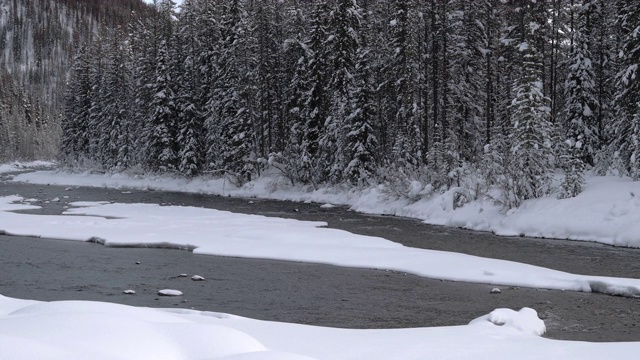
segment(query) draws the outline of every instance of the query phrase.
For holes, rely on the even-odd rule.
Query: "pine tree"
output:
[[[204,168],[204,116],[201,109],[204,103],[200,96],[200,81],[198,75],[197,60],[199,48],[198,27],[197,15],[199,10],[194,2],[185,2],[179,15],[178,46],[176,57],[179,74],[177,79],[176,106],[178,123],[177,127],[178,165],[178,171],[185,176],[190,177],[198,175]]]
[[[86,159],[90,160],[93,166],[103,170],[103,163],[105,155],[103,151],[107,142],[108,132],[106,124],[107,120],[104,116],[103,111],[105,103],[105,78],[107,58],[107,44],[102,40],[94,43],[93,51],[91,57],[90,78],[92,82],[90,94],[91,104],[89,111],[87,134],[93,140],[89,142]]]
[[[345,132],[346,120],[350,115],[352,104],[351,94],[350,90],[353,86],[353,78],[359,41],[360,9],[354,0],[340,0],[330,13],[329,26],[331,32],[327,40],[327,45],[329,49],[328,72],[327,92],[330,98],[329,115],[325,121],[321,135],[320,142],[322,149],[320,162],[322,167],[321,172],[332,182],[337,183],[341,181],[345,169],[347,165],[345,155]]]
[[[320,145],[321,136],[325,130],[324,125],[329,115],[329,103],[327,94],[328,68],[327,60],[330,59],[326,42],[329,36],[328,29],[328,17],[330,11],[326,2],[315,3],[311,17],[309,38],[305,45],[308,46],[309,51],[307,67],[308,71],[304,82],[310,86],[304,101],[302,114],[305,124],[301,132],[303,136],[301,146],[302,180],[316,182],[325,181],[327,173],[323,174],[322,169],[327,169],[329,165],[320,163],[322,149]]]
[[[257,103],[256,118],[257,138],[260,157],[265,158],[271,153],[284,150],[285,124],[285,92],[281,90],[286,88],[285,67],[285,61],[282,46],[285,40],[284,35],[283,2],[257,2],[251,20],[253,31],[252,36],[255,40],[255,54],[260,61],[256,62],[256,85],[255,98]]]
[[[88,136],[89,134],[87,130],[88,126],[89,110],[91,106],[91,89],[92,83],[90,77],[90,69],[89,48],[84,45],[80,50],[74,61],[69,85],[66,92],[64,117],[62,123],[62,135],[60,155],[62,161],[66,164],[72,165],[86,156],[90,140]]]
[[[544,96],[542,78],[542,60],[541,55],[535,45],[536,32],[540,27],[538,15],[540,11],[536,4],[525,4],[521,9],[521,41],[518,47],[522,57],[522,72],[515,88],[516,95],[511,104],[512,108],[511,151],[513,159],[511,170],[510,168],[515,205],[527,199],[538,198],[548,194],[551,189],[552,156],[553,157],[551,138],[552,127],[550,117],[549,99]]]
[[[154,95],[150,105],[150,115],[147,125],[147,135],[148,159],[151,170],[163,172],[172,171],[177,168],[177,146],[176,142],[177,132],[177,119],[176,98],[172,76],[168,45],[166,40],[162,40],[159,45],[156,62],[156,81],[152,85]]]
[[[627,173],[635,180],[640,180],[640,130],[638,119],[640,115],[640,26],[640,1],[634,0],[625,0],[619,10],[617,22],[621,31],[621,47],[619,55],[619,60],[621,67],[616,79],[616,87],[618,91],[615,98],[617,113],[616,120],[612,123],[611,130],[613,154],[619,158],[622,166],[622,172]]]
[[[419,108],[419,83],[421,75],[418,70],[419,57],[416,30],[417,7],[413,0],[409,1],[399,0],[393,2],[393,18],[390,22],[390,48],[393,52],[390,64],[390,75],[394,77],[391,81],[393,106],[391,115],[394,122],[391,127],[394,140],[393,151],[393,160],[396,165],[407,170],[414,169],[420,165],[424,156],[422,142]]]
[[[371,68],[370,49],[362,38],[357,53],[357,60],[354,70],[354,79],[350,88],[352,103],[350,107],[351,113],[347,119],[346,124],[347,133],[345,147],[348,163],[344,172],[345,178],[354,185],[368,185],[373,181],[377,168],[377,159],[376,152],[378,148],[378,144],[374,129],[373,122],[375,118],[374,91],[371,81],[373,77]]]
[[[569,68],[568,77],[565,85],[566,99],[565,111],[566,115],[566,137],[561,162],[565,172],[565,177],[562,186],[561,197],[572,197],[581,192],[584,183],[583,172],[586,164],[592,165],[596,153],[599,149],[596,116],[598,106],[595,88],[595,76],[592,68],[591,35],[591,26],[590,19],[592,15],[591,4],[574,5],[574,11],[577,24],[573,36],[573,43],[569,61]]]
[[[218,108],[218,118],[213,122],[218,124],[218,135],[220,139],[220,164],[223,170],[233,175],[239,183],[250,181],[253,173],[257,172],[256,163],[255,140],[253,124],[254,114],[250,105],[250,87],[253,64],[247,53],[247,41],[245,37],[248,31],[245,19],[239,1],[235,0],[225,5],[220,23],[221,35],[220,46],[221,50],[217,63],[216,92],[208,105],[209,109]]]

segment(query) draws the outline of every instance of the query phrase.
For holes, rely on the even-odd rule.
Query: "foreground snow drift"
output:
[[[526,308],[519,311],[500,309],[472,321],[467,326],[381,330],[359,330],[328,328],[256,320],[225,314],[185,310],[140,308],[107,303],[80,301],[40,302],[7,298],[0,295],[0,349],[3,358],[18,360],[40,359],[44,360],[105,359],[115,360],[152,359],[250,359],[254,360],[343,359],[495,359],[582,359],[627,358],[640,352],[640,343],[589,343],[547,340],[538,336],[544,332],[545,326],[534,310]]]
[[[105,204],[97,202],[81,204],[93,206],[69,209],[64,215],[52,216],[20,214],[0,210],[0,230],[9,234],[97,242],[107,245],[148,246],[185,248],[201,254],[309,262],[351,267],[394,270],[431,278],[492,284],[591,292],[591,291],[630,296],[640,296],[640,280],[578,275],[515,262],[485,258],[456,253],[412,248],[380,238],[353,234],[345,231],[320,227],[326,223],[241,214],[202,208],[145,204]],[[19,197],[0,197],[0,209],[18,209],[23,205],[12,204]]]
[[[221,179],[198,178],[190,180],[178,178],[151,176],[140,177],[123,174],[72,174],[61,172],[41,171],[17,175],[14,181],[48,184],[165,190],[239,196],[251,196],[283,200],[304,201],[347,205],[357,211],[368,213],[397,215],[421,219],[430,224],[453,226],[492,232],[501,235],[515,236],[519,235],[554,238],[595,241],[619,246],[640,247],[640,182],[634,182],[628,178],[592,176],[588,177],[584,192],[574,198],[559,200],[554,195],[540,199],[525,201],[519,208],[506,211],[489,200],[477,200],[456,208],[454,204],[454,196],[458,189],[453,189],[445,194],[427,195],[420,201],[412,202],[405,199],[390,199],[383,190],[383,185],[366,189],[346,191],[338,188],[326,188],[315,190],[304,187],[292,187],[284,180],[275,175],[262,177],[257,180],[238,188]],[[428,187],[415,181],[415,194],[422,194]]]

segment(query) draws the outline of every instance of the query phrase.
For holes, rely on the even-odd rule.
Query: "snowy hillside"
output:
[[[94,1],[84,0],[34,0],[24,1],[0,0],[0,159],[14,159],[53,158],[58,151],[60,132],[60,114],[62,110],[70,66],[78,49],[86,42],[100,36],[105,36],[114,28],[128,23],[138,16],[150,12],[150,8],[140,0]]]

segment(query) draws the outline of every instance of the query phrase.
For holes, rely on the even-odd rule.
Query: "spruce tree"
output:
[[[638,122],[640,110],[640,1],[636,0],[624,0],[619,10],[617,21],[621,34],[621,45],[619,56],[620,70],[616,78],[616,85],[617,91],[615,99],[617,114],[615,120],[611,125],[612,148],[611,153],[619,159],[622,173],[628,174],[635,180],[640,180],[640,131]]]
[[[63,162],[66,164],[72,165],[86,156],[90,140],[88,130],[88,126],[89,110],[91,106],[91,90],[92,84],[90,76],[90,65],[89,50],[88,46],[83,46],[74,60],[74,64],[71,73],[70,81],[65,96],[65,103],[64,116],[62,122],[62,134],[60,156]]]
[[[566,98],[565,113],[566,111],[565,130],[566,134],[560,158],[565,175],[562,185],[561,197],[572,197],[580,193],[584,184],[583,173],[586,164],[593,165],[594,157],[599,149],[596,116],[598,109],[595,86],[595,76],[592,68],[591,35],[591,22],[592,10],[589,3],[574,6],[574,16],[576,23],[569,63],[568,77],[565,86]]]
[[[156,77],[155,82],[150,85],[154,94],[149,109],[150,111],[146,129],[147,137],[147,160],[151,170],[160,172],[175,171],[177,168],[177,122],[176,95],[174,91],[174,83],[171,70],[171,63],[172,59],[169,54],[169,48],[167,40],[163,39],[159,45],[156,61]]]
[[[253,124],[254,115],[253,110],[250,106],[250,85],[253,66],[253,62],[248,56],[246,35],[249,31],[246,25],[246,20],[239,1],[235,0],[225,4],[220,23],[220,52],[217,63],[216,93],[207,105],[212,111],[217,107],[217,117],[214,121],[218,126],[220,165],[224,171],[233,175],[240,184],[251,180],[253,174],[257,171],[256,164],[255,139]]]
[[[198,33],[198,9],[194,2],[185,2],[179,15],[179,29],[177,35],[178,40],[176,57],[178,72],[177,82],[176,105],[178,123],[177,127],[178,171],[188,177],[196,176],[203,170],[205,153],[204,146],[204,116],[201,109],[203,104],[200,91],[201,82],[198,76],[198,66],[197,59],[200,48]]]
[[[542,58],[539,49],[535,47],[536,33],[541,27],[538,17],[540,10],[537,4],[526,4],[520,9],[521,23],[521,42],[517,45],[522,59],[522,71],[515,85],[516,96],[511,103],[512,113],[510,134],[511,152],[513,159],[510,170],[512,182],[511,186],[515,198],[511,200],[517,205],[524,200],[546,196],[551,190],[551,183],[553,155],[551,138],[552,128],[550,117],[549,99],[544,96],[542,78]]]
[[[337,183],[341,181],[348,161],[345,157],[346,118],[350,115],[353,102],[351,90],[353,86],[353,78],[359,42],[360,9],[354,0],[340,0],[330,14],[330,34],[327,40],[327,45],[329,49],[327,93],[330,98],[329,115],[324,124],[320,142],[322,148],[321,155],[322,172],[332,182]]]
[[[326,42],[329,36],[328,24],[329,8],[326,2],[318,2],[314,7],[311,15],[309,40],[305,42],[309,52],[306,78],[304,82],[310,86],[304,100],[302,116],[305,122],[302,132],[301,154],[302,172],[303,181],[319,182],[326,180],[326,174],[321,171],[329,165],[320,163],[322,149],[320,145],[321,137],[325,130],[324,126],[329,114],[329,104],[327,90],[328,76],[327,72],[329,68],[327,62],[330,58]]]
[[[373,76],[371,67],[370,50],[364,38],[363,38],[357,51],[356,64],[354,70],[354,78],[350,90],[350,98],[352,102],[350,106],[351,113],[346,120],[345,126],[347,131],[345,149],[348,163],[344,171],[345,178],[353,185],[368,185],[373,183],[377,168],[377,155],[378,143],[373,124],[375,117],[374,91],[372,82]],[[362,20],[366,21],[366,17]]]

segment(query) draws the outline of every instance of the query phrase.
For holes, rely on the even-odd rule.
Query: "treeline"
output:
[[[77,0],[0,0],[0,161],[19,159],[52,159],[59,152],[60,124],[68,73],[77,49],[84,43],[120,25],[129,23],[139,16],[152,13],[152,8],[139,0],[113,0],[107,1]]]
[[[557,169],[564,172],[558,195],[568,198],[582,191],[584,170],[594,168],[601,174],[614,172],[640,179],[640,0],[593,0],[501,1],[429,0],[309,1],[293,0],[239,1],[186,0],[178,13],[170,0],[158,0],[155,14],[84,47],[76,59],[66,97],[63,125],[62,159],[66,164],[98,167],[111,172],[142,166],[146,171],[178,173],[188,177],[210,173],[228,176],[241,185],[267,169],[277,169],[293,183],[370,185],[384,182],[388,190],[407,196],[461,186],[478,196],[494,188],[502,193],[494,196],[510,206],[553,192],[552,179]]]

